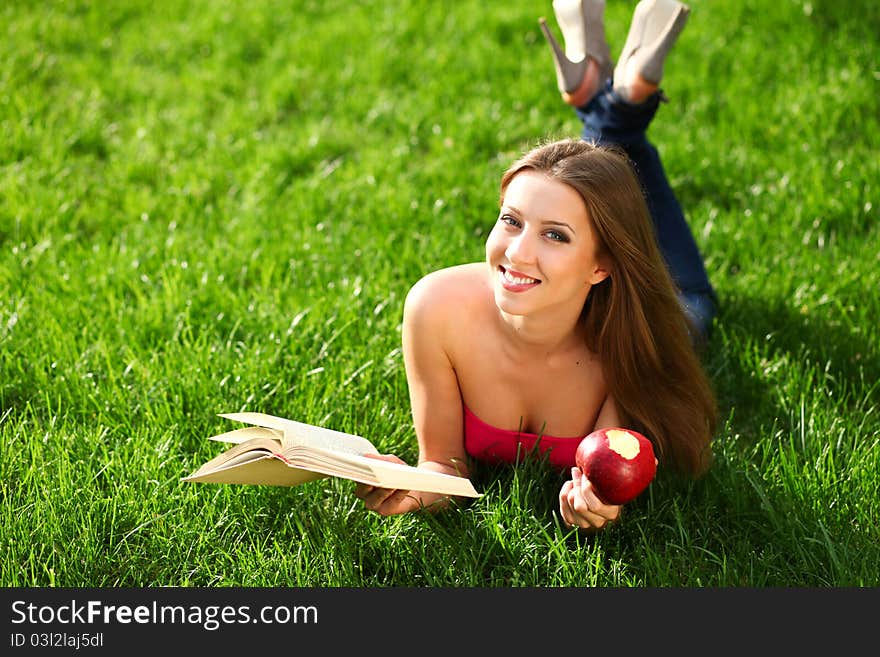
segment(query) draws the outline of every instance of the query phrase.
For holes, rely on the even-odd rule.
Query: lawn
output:
[[[220,449],[205,438],[231,428],[218,412],[261,411],[364,436],[413,463],[417,453],[400,346],[401,307],[409,286],[429,270],[484,258],[484,240],[496,217],[499,175],[521,150],[544,138],[579,135],[579,122],[557,95],[552,62],[536,19],[553,16],[550,2],[302,1],[28,2],[12,0],[0,11],[0,285],[0,585],[17,587],[286,586],[347,587],[697,587],[863,587],[880,585],[880,138],[880,10],[874,0],[694,0],[687,27],[666,64],[664,104],[650,131],[697,238],[722,307],[704,358],[722,409],[712,470],[694,483],[662,471],[646,493],[626,507],[622,522],[594,536],[580,536],[559,522],[555,498],[561,481],[539,464],[478,470],[474,478],[484,497],[458,510],[385,519],[365,511],[347,480],[324,480],[293,489],[198,485],[179,481]],[[635,1],[609,0],[605,22],[614,56],[623,44]]]

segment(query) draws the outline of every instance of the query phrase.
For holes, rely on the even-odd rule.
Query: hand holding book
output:
[[[355,495],[364,501],[365,508],[385,516],[395,515],[409,512],[422,508],[435,507],[435,505],[445,506],[448,501],[448,496],[436,493],[384,488],[367,484],[358,483],[355,490]],[[425,471],[443,473],[449,467],[433,463],[422,463],[419,467]],[[389,454],[367,455],[375,459],[391,462],[405,464],[399,457]],[[445,474],[452,475],[451,471]]]
[[[368,486],[400,492],[411,491],[468,497],[480,497],[469,479],[424,468],[409,466],[398,458],[382,456],[370,441],[362,437],[260,413],[234,413],[220,416],[254,425],[213,436],[212,440],[233,443],[231,447],[182,480],[192,482],[292,486],[327,477],[340,477]]]

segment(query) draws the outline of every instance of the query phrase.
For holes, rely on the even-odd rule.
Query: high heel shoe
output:
[[[599,84],[610,75],[612,64],[604,30],[604,18],[605,0],[553,0],[554,14],[562,32],[565,44],[564,52],[554,37],[543,17],[539,19],[540,26],[552,49],[557,76],[558,89],[564,94],[571,94],[578,90],[584,82],[590,58],[595,60],[600,67]]]
[[[629,32],[614,72],[615,86],[622,84],[635,72],[648,82],[658,85],[662,77],[665,58],[684,27],[690,12],[690,7],[676,0],[641,0],[636,7]]]

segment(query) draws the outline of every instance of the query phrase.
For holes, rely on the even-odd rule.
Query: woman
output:
[[[513,463],[534,448],[554,466],[572,474],[559,491],[559,512],[570,526],[598,530],[619,517],[622,507],[603,503],[573,461],[576,447],[585,435],[599,428],[626,426],[647,434],[662,462],[693,476],[703,473],[710,461],[709,445],[716,421],[715,401],[691,337],[701,327],[689,319],[686,305],[659,249],[643,185],[623,149],[591,140],[563,140],[536,147],[513,164],[502,177],[500,213],[486,243],[486,261],[456,266],[428,274],[411,288],[404,306],[403,349],[421,468],[468,476],[470,459]],[[621,121],[629,110],[639,111],[657,102],[657,85],[643,76],[657,71],[657,60],[631,57],[638,65],[619,62],[615,77],[626,98],[610,84],[601,94],[595,70],[605,66],[594,48],[585,48],[584,64],[575,70],[581,81],[560,78],[560,89],[567,101],[575,90],[585,124]],[[387,515],[444,507],[444,496],[359,486],[356,493],[368,509]],[[558,0],[554,7],[561,24],[572,8]],[[597,13],[579,2],[575,7],[585,22]],[[597,31],[595,22],[579,31],[586,36]],[[594,84],[585,95],[579,87]]]

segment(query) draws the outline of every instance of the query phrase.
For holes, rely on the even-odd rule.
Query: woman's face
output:
[[[592,286],[608,277],[607,269],[599,262],[595,232],[580,194],[571,187],[534,170],[523,170],[511,180],[504,194],[498,220],[488,237],[486,247],[487,261],[494,273],[493,287],[497,306],[511,315],[528,315],[544,310],[582,308]]]

